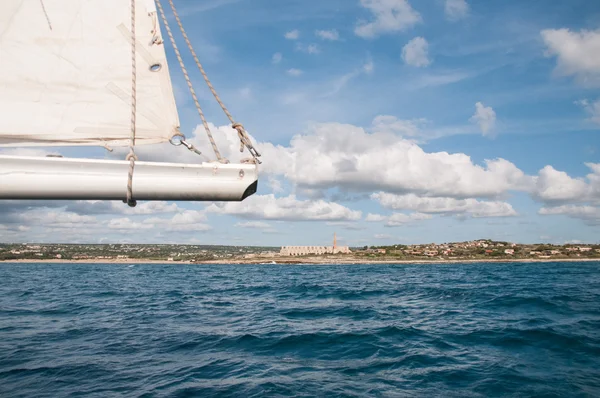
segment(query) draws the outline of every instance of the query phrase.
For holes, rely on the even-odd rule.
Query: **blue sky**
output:
[[[489,238],[522,242],[600,242],[600,4],[587,0],[552,1],[398,0],[239,0],[177,1],[184,24],[204,67],[229,109],[251,134],[264,156],[258,193],[241,204],[160,203],[132,210],[120,203],[26,204],[28,216],[12,214],[18,206],[7,204],[0,236],[1,241],[160,242],[266,245],[327,244],[336,231],[341,242],[351,245],[436,242]],[[190,137],[200,122],[169,44],[167,52],[182,128]],[[196,71],[191,72],[207,117],[218,134],[232,135],[225,118]],[[59,151],[68,156],[109,156],[98,150],[65,148]],[[139,152],[151,159],[164,157],[162,149],[143,148]],[[209,146],[200,132],[193,141],[208,152]],[[193,60],[184,54],[187,67],[193,68]],[[235,142],[219,137],[224,146]]]

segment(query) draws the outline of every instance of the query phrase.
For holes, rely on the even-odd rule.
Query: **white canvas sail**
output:
[[[0,0],[0,146],[66,146],[77,145],[114,147],[130,145],[132,78],[131,2],[127,0]],[[150,162],[138,160],[75,159],[0,155],[0,199],[98,199],[109,200],[126,199],[131,206],[138,200],[239,201],[257,192],[258,168],[253,161],[234,164],[215,162],[192,164]],[[136,122],[135,145],[154,144],[169,141],[178,130],[179,121],[156,8],[153,0],[135,0],[136,62]],[[239,124],[240,138],[250,150],[252,146]],[[192,149],[184,140],[184,147]]]
[[[124,146],[129,144],[131,109],[130,105],[132,72],[131,63],[131,2],[123,0],[0,0],[0,146],[58,146],[81,145]],[[159,22],[153,0],[136,0],[137,120],[136,145],[168,142],[179,123]]]

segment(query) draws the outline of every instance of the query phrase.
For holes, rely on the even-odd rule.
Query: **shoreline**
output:
[[[399,260],[388,259],[380,260],[354,258],[350,259],[341,257],[337,258],[327,258],[327,259],[311,257],[300,259],[283,259],[279,258],[257,259],[234,259],[230,260],[190,261],[177,261],[155,260],[133,259],[90,259],[74,260],[52,259],[30,259],[0,260],[0,264],[5,263],[43,263],[86,264],[188,264],[211,265],[358,265],[362,264],[366,265],[389,264],[438,264],[485,263],[542,263],[565,262],[600,262],[600,258],[585,258],[575,259],[571,258],[541,259],[530,258],[520,259],[450,259],[435,260],[431,259]]]

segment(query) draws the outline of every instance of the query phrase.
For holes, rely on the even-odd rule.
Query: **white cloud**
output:
[[[541,35],[547,47],[546,56],[555,56],[557,59],[557,65],[556,72],[561,75],[569,76],[570,75],[575,76],[578,81],[585,86],[596,86],[600,84],[600,30],[593,31],[583,30],[576,32],[565,28],[561,29],[549,29],[541,31]]]
[[[284,37],[289,40],[296,40],[299,38],[300,34],[300,32],[296,29],[294,30],[292,30],[285,33]]]
[[[446,197],[420,197],[414,194],[398,195],[382,192],[371,194],[371,198],[378,201],[384,207],[394,210],[412,210],[420,213],[443,214],[467,214],[474,218],[515,216],[518,214],[509,203],[498,201],[480,201],[474,198],[462,199],[458,199]]]
[[[66,210],[80,214],[116,214],[139,215],[146,215],[164,213],[171,213],[179,211],[179,207],[174,203],[169,203],[165,201],[157,201],[139,202],[137,206],[132,208],[120,201],[85,200],[80,200],[71,202],[59,202],[59,204],[66,206]]]
[[[369,75],[373,73],[375,67],[373,62],[370,56],[365,63],[361,67],[354,70],[339,77],[332,82],[333,88],[322,96],[326,97],[334,95],[338,93],[347,86],[349,82],[363,74]]]
[[[585,163],[593,171],[585,177],[587,179],[579,178],[572,178],[566,173],[555,169],[551,166],[544,167],[539,173],[535,180],[532,196],[537,199],[547,204],[568,203],[583,203],[587,202],[594,203],[600,203],[600,163]]]
[[[388,216],[377,214],[368,214],[366,218],[366,222],[385,222],[385,227],[395,227],[404,225],[418,221],[427,220],[432,218],[432,215],[415,212],[410,214],[400,213],[393,213],[392,215]]]
[[[318,45],[316,44],[312,44],[306,45],[299,43],[297,43],[295,48],[298,51],[304,52],[310,54],[318,54],[320,53],[320,49]]]
[[[426,119],[405,120],[398,119],[397,117],[388,115],[379,115],[374,118],[371,131],[376,132],[393,132],[403,137],[416,137],[422,134],[421,127],[428,122]]]
[[[469,10],[469,6],[466,0],[445,0],[445,15],[449,20],[454,21],[464,18],[468,15]]]
[[[132,230],[139,230],[150,229],[154,227],[154,225],[145,223],[136,222],[128,218],[118,218],[112,219],[106,224],[109,229],[121,230],[121,231]]]
[[[278,53],[273,54],[272,59],[272,63],[275,64],[279,64],[282,60],[283,57],[281,53],[277,52]]]
[[[468,155],[460,153],[450,154],[446,152],[427,153],[416,144],[399,136],[395,131],[385,130],[369,133],[359,127],[334,123],[313,125],[308,134],[294,136],[289,147],[261,145],[265,154],[262,169],[265,173],[284,176],[291,182],[306,188],[318,189],[337,187],[347,190],[365,192],[379,190],[395,193],[414,193],[423,196],[433,196],[462,198],[475,197],[496,197],[511,189],[522,190],[529,189],[533,179],[527,176],[513,164],[503,159],[487,160],[484,167],[473,163]]]
[[[296,77],[302,75],[303,73],[303,71],[299,69],[293,68],[289,69],[288,68],[287,73],[288,75]]]
[[[407,29],[422,21],[420,14],[413,9],[407,0],[361,0],[361,5],[369,10],[373,15],[373,19],[369,22],[360,22],[355,29],[355,34],[364,38],[374,38],[381,34],[399,32]]]
[[[422,37],[416,37],[411,40],[403,47],[402,52],[402,58],[407,65],[418,67],[424,67],[429,66],[431,62],[428,56],[428,42]]]
[[[280,193],[284,191],[283,186],[281,180],[280,180],[276,178],[271,175],[270,174],[267,178],[267,184],[271,189],[273,193]]]
[[[388,240],[393,238],[393,236],[386,234],[375,234],[374,237],[375,239],[382,240]]]
[[[370,222],[379,222],[384,221],[387,217],[383,215],[370,213],[366,216],[365,221]]]
[[[324,40],[336,41],[339,40],[339,33],[336,29],[333,29],[329,30],[316,30],[314,34]]]
[[[99,223],[95,216],[82,215],[71,212],[53,211],[46,211],[42,209],[37,209],[21,214],[19,218],[22,222],[30,224],[39,227],[62,228],[70,228]]]
[[[211,225],[205,224],[207,219],[205,213],[201,211],[191,210],[186,210],[176,214],[171,218],[163,218],[155,217],[146,219],[142,222],[146,225],[150,225],[152,229],[159,227],[167,231],[179,232],[190,231],[206,231],[212,229]]]
[[[327,202],[323,200],[299,200],[293,195],[278,198],[272,195],[254,195],[241,202],[236,202],[213,204],[207,207],[206,211],[213,213],[235,215],[243,218],[254,219],[282,220],[301,221],[309,220],[314,221],[357,220],[361,218],[361,212],[352,210],[336,203]]]
[[[600,99],[593,102],[591,102],[587,100],[578,101],[577,104],[583,107],[588,114],[590,114],[590,121],[597,124],[600,124]]]
[[[306,51],[310,54],[316,54],[320,53],[320,50],[317,44],[309,44]]]
[[[483,136],[487,136],[491,134],[495,126],[496,120],[496,114],[492,107],[485,107],[481,102],[477,102],[475,105],[476,110],[474,115],[470,119],[470,121],[478,124],[483,135]]]
[[[539,210],[539,214],[544,215],[566,215],[566,216],[582,220],[589,225],[600,225],[600,207],[591,206],[563,205],[562,206],[552,207],[545,207]]]

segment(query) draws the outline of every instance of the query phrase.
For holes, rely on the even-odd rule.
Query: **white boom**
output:
[[[0,155],[0,199],[65,200],[122,200],[126,198],[129,161],[69,158],[8,156]],[[256,192],[258,181],[257,164],[222,164],[218,163],[184,164],[136,161],[133,176],[133,200],[213,201],[240,201]]]

